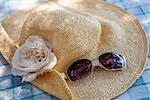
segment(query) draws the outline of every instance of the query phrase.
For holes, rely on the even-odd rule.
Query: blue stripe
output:
[[[140,100],[150,100],[150,97],[145,97],[147,98],[137,99]]]
[[[55,98],[52,96],[50,96],[50,100],[53,100]]]
[[[33,100],[34,100],[34,99],[35,96],[39,96],[44,94],[46,93],[41,93],[37,94],[30,96],[25,97],[19,100],[22,100],[28,98],[33,98]],[[50,100],[53,100],[54,98],[55,97],[50,95]],[[55,98],[55,100],[60,100],[57,98]],[[43,100],[44,100],[44,99],[43,98]]]
[[[150,85],[150,82],[144,82],[143,80],[143,83],[138,85],[135,84],[135,85],[131,87],[136,87],[144,85]]]
[[[146,71],[150,71],[150,69],[145,69],[144,72]]]

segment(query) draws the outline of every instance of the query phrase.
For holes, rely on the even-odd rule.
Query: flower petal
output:
[[[54,53],[50,52],[49,55],[49,64],[44,68],[52,69],[57,63],[57,59]]]
[[[47,48],[51,51],[52,51],[52,46],[50,42],[45,40],[45,44]]]
[[[22,76],[26,74],[27,74],[27,73],[19,70],[13,67],[11,68],[11,72],[14,76],[19,75],[17,76]]]
[[[33,43],[35,41],[43,41],[44,42],[41,37],[41,36],[36,35],[32,35],[28,37],[25,42],[29,42]]]
[[[27,81],[25,82],[30,82],[34,80],[35,78],[36,80],[37,74],[38,73],[29,73],[27,74],[22,76],[22,82]]]

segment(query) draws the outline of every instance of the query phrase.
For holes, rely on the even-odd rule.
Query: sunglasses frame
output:
[[[125,62],[127,62],[124,56],[117,52],[106,52],[109,53],[113,53],[121,55],[122,59],[123,57],[124,63],[124,67],[122,68],[113,69],[109,69],[103,66],[99,60],[100,55],[98,58],[91,60],[87,59],[87,60],[91,61],[92,67],[91,74],[93,71],[94,67],[95,67],[97,66],[93,66],[93,62],[96,61],[98,62],[100,66],[97,67],[100,68],[101,68],[107,71],[122,71],[122,70],[127,68],[127,63]],[[66,76],[68,80],[72,81],[68,75],[68,71],[67,73],[69,67],[74,63],[80,60],[86,59],[86,58],[82,58],[82,59],[77,60],[72,63],[69,64],[66,70]],[[88,77],[90,75],[89,73]],[[104,52],[103,54],[105,54]]]

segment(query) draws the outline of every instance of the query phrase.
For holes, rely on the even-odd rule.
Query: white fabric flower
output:
[[[57,61],[57,59],[55,55],[52,51],[52,47],[50,43],[48,41],[44,41],[41,37],[35,35],[31,35],[25,42],[25,43],[18,48],[15,53],[12,60],[12,68],[11,70],[13,75],[23,76],[22,77],[22,81],[27,81],[29,82],[33,80],[37,77],[37,72],[41,70],[40,69],[44,68],[48,68],[51,69],[56,65]]]

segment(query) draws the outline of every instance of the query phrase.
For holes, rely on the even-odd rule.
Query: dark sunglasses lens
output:
[[[82,78],[87,76],[91,73],[92,69],[92,62],[90,60],[86,59],[83,59],[79,60],[75,62],[70,66],[69,67],[67,71],[68,77],[73,81],[75,81]]]
[[[125,65],[127,64],[125,64],[126,62],[125,58],[121,55],[117,53],[113,52],[112,53],[108,53],[102,54],[103,55],[99,56],[99,60],[100,62],[103,66],[104,67],[106,68],[104,69],[115,70],[120,70],[126,67]]]

